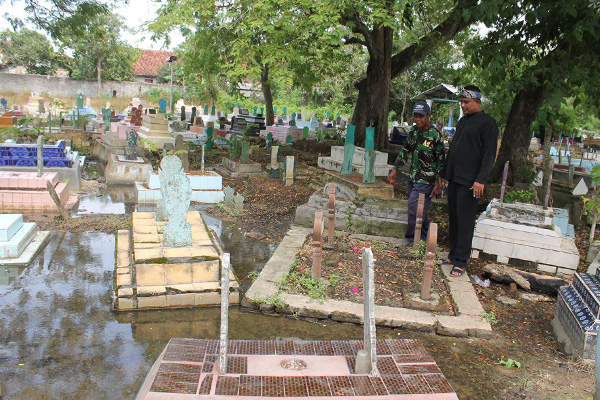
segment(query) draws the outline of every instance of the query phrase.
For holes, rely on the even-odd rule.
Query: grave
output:
[[[596,360],[598,331],[600,331],[600,269],[595,274],[581,273],[575,273],[573,284],[560,290],[558,294],[556,315],[552,322],[553,329],[562,350],[577,359]]]
[[[71,111],[64,116],[71,121],[76,121],[85,116],[95,117],[99,114],[89,105],[84,105],[84,97],[81,91],[78,92],[76,107],[71,110]]]
[[[134,182],[143,182],[146,178],[148,173],[153,171],[151,164],[146,162],[143,158],[138,157],[137,146],[137,132],[131,128],[127,134],[127,147],[125,150],[125,155],[110,154],[110,158],[105,169],[105,176],[107,184],[130,184]]]
[[[14,266],[23,265],[28,265],[33,258],[45,244],[49,238],[50,232],[46,231],[38,231],[36,222],[23,222],[23,214],[0,214],[0,265],[10,265]]]
[[[17,125],[18,121],[18,120],[17,116],[15,116],[13,111],[5,111],[0,118],[0,127],[12,127]]]
[[[162,149],[166,143],[174,146],[175,140],[169,131],[168,126],[169,121],[159,116],[144,116],[142,121],[143,125],[138,132],[140,140],[144,139],[149,141],[149,143],[145,141],[141,141],[143,148],[149,148],[152,144],[158,149]]]
[[[206,203],[220,203],[224,198],[222,183],[222,177],[214,171],[206,171],[202,173],[186,174],[190,180],[192,192],[191,197],[191,202]],[[153,171],[146,174],[146,182],[135,182],[135,188],[136,196],[138,204],[154,204],[162,197],[160,189],[161,183],[159,175]]]
[[[56,206],[47,188],[47,182],[51,184],[55,191],[61,204],[66,208],[72,207],[77,200],[77,196],[69,196],[69,191],[70,181],[59,181],[59,174],[56,172],[44,172],[39,177],[37,172],[15,171],[6,171],[0,170],[0,206],[2,210],[21,210],[44,211],[56,211]]]
[[[342,184],[337,183],[335,194],[335,228],[339,230],[345,230],[349,228],[349,221],[353,232],[376,235],[403,238],[406,230],[407,220],[407,200],[383,199],[361,196]],[[301,226],[312,227],[314,222],[314,214],[319,211],[327,214],[329,209],[329,189],[334,183],[329,183],[311,195],[307,203],[299,206],[296,210],[294,223]]]
[[[245,146],[245,157],[242,152],[241,146],[237,140],[234,140],[231,146],[230,153],[230,157],[223,157],[221,163],[215,167],[215,171],[222,175],[231,178],[262,176],[266,176],[266,172],[263,172],[261,164],[256,162],[250,161],[248,157],[248,148]],[[243,162],[242,159],[247,160],[249,161]],[[238,157],[242,158],[240,160],[236,159]]]
[[[542,206],[521,203],[507,204],[495,199],[490,202],[485,212],[481,214],[476,224],[472,245],[472,257],[477,258],[484,255],[490,256],[503,263],[514,263],[522,267],[555,274],[559,273],[572,275],[576,272],[580,259],[573,235],[573,227],[568,224],[568,216],[564,210],[549,208],[544,210]]]
[[[29,116],[33,116],[37,115],[40,111],[39,112],[40,100],[41,100],[43,105],[43,98],[36,92],[31,92],[28,104],[23,107],[23,111]]]
[[[344,160],[344,146],[331,146],[331,155],[328,157],[318,157],[318,166],[329,171],[341,172]],[[393,165],[388,165],[388,154],[384,152],[375,151],[374,173],[376,177],[387,177],[393,168]],[[365,149],[360,147],[356,147],[352,159],[352,169],[353,173],[363,175],[365,171]]]
[[[221,303],[220,293],[221,289],[219,275],[222,255],[214,235],[210,235],[199,211],[189,211],[191,192],[190,178],[184,174],[180,159],[175,156],[166,156],[161,162],[161,174],[164,184],[161,190],[163,207],[156,212],[133,212],[132,230],[119,230],[117,237],[117,259],[113,297],[115,310],[121,311],[175,307],[186,307],[216,305]],[[231,291],[227,291],[229,302],[239,303],[239,286],[231,270],[224,279],[230,280]]]
[[[270,126],[260,131],[260,136],[266,139],[269,133],[271,133],[273,140],[278,142],[285,143],[288,136],[291,136],[292,141],[299,140],[303,138],[303,132],[302,128],[291,126]]]

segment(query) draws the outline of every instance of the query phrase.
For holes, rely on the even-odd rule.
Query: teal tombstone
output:
[[[241,154],[240,161],[244,163],[246,163],[250,162],[249,155],[249,149],[250,143],[246,141],[243,141],[241,145]]]
[[[257,106],[253,107],[253,115],[256,116],[257,114],[257,107],[255,107]]]
[[[181,160],[176,156],[171,155],[165,157],[161,162],[161,167],[172,163],[172,167],[163,172],[160,178],[161,186],[161,195],[165,209],[165,214],[167,222],[164,226],[163,231],[163,241],[164,247],[181,247],[190,246],[192,242],[191,224],[186,221],[192,192],[190,180],[183,172]]]
[[[309,135],[309,130],[308,126],[304,126],[303,129],[303,139],[307,139]]]
[[[272,109],[274,110],[274,114],[277,114],[278,109],[279,108],[275,107]]]
[[[261,115],[264,115],[264,107],[261,107],[260,112]]]
[[[295,122],[296,114],[297,113],[292,113],[290,122],[289,123],[290,126],[296,126],[296,120]]]
[[[207,136],[206,143],[206,148],[207,150],[211,150],[213,148],[214,144],[213,129],[214,129],[212,126],[207,128],[206,129],[205,131]]]
[[[208,105],[205,105],[204,107],[204,111],[203,113],[204,115],[208,115]]]
[[[287,108],[285,107],[283,107],[283,115],[285,116],[287,112]]]
[[[267,144],[270,148],[273,144],[273,136],[272,132],[268,132],[267,137]]]
[[[103,121],[105,126],[105,130],[106,132],[110,131],[110,120],[111,110],[109,109],[104,108],[102,109],[102,113]]]
[[[211,114],[209,115],[214,116],[216,112],[216,106],[214,105],[212,105],[211,110]]]
[[[77,102],[76,102],[78,110],[79,109],[83,109],[84,105],[84,97],[82,93],[79,93],[77,97]]]
[[[329,119],[330,116],[330,112],[328,110],[326,113],[326,119]]]
[[[158,102],[159,108],[159,112],[163,113],[163,114],[167,112],[166,109],[167,105],[167,101],[166,100],[161,98]]]
[[[238,104],[240,103],[235,103],[234,106],[234,107],[238,107],[239,109],[239,105]]]
[[[277,125],[283,125],[283,119],[281,118],[280,117],[277,121]]]
[[[342,175],[348,175],[353,173],[352,163],[353,157],[355,151],[354,138],[356,125],[348,125],[346,133],[344,148],[344,157],[341,172]]]
[[[375,183],[375,174],[374,170],[375,164],[376,153],[374,149],[374,135],[375,127],[367,127],[366,130],[365,153],[365,169],[363,177],[363,183]]]
[[[235,159],[236,152],[236,148],[238,144],[238,138],[237,136],[233,136],[232,140],[231,138],[229,153],[231,159]]]
[[[292,143],[292,138],[291,134],[288,134],[286,137],[286,147],[289,149],[291,147]]]

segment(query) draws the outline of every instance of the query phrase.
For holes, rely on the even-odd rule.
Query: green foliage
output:
[[[491,325],[494,325],[498,323],[498,321],[493,310],[491,310],[487,312],[485,310],[482,314],[482,318],[483,317],[485,321]]]
[[[521,363],[511,358],[506,359],[508,360],[502,360],[504,359],[499,360],[498,364],[502,365],[507,368],[512,368],[514,367],[519,368],[521,367]]]
[[[505,203],[513,203],[517,202],[524,203],[529,203],[534,204],[536,198],[536,193],[534,187],[530,187],[526,189],[514,189],[505,193],[504,200]]]
[[[427,245],[426,242],[421,240],[418,245],[418,249],[415,250],[412,246],[412,245],[409,247],[407,251],[417,260],[422,259],[425,257],[426,249]]]
[[[54,62],[55,55],[51,44],[47,37],[37,32],[24,28],[17,31],[11,31],[5,30],[0,33],[0,49],[2,53],[2,63],[9,66],[14,66],[23,65],[29,74],[52,75],[56,68]]]
[[[308,268],[303,271],[297,271],[296,267],[299,262],[297,258],[290,267],[289,272],[281,277],[277,282],[275,282],[279,289],[292,294],[304,294],[319,301],[323,301],[328,299],[327,288],[322,279],[314,280],[311,275],[311,271]],[[335,277],[333,278],[329,278],[337,282]]]

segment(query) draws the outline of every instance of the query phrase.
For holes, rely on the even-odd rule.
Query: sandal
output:
[[[454,277],[459,277],[463,275],[467,271],[465,270],[467,269],[455,266],[451,269],[450,275]]]

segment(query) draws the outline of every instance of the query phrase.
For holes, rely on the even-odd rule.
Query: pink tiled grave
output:
[[[218,375],[219,341],[213,340],[175,338],[170,341],[152,369],[138,395],[138,399],[156,400],[181,398],[192,399],[226,398],[231,399],[285,398],[306,399],[341,399],[369,397],[387,399],[459,399],[431,356],[419,341],[411,339],[391,339],[377,340],[377,362],[380,376],[373,376],[354,373],[356,353],[363,348],[363,341],[268,341],[230,340],[227,374]],[[300,368],[285,368],[292,365]]]
[[[7,210],[36,209],[34,210],[47,209],[56,209],[55,204],[50,195],[47,188],[46,182],[50,182],[54,188],[62,204],[66,205],[70,202],[75,202],[69,196],[68,182],[59,182],[57,172],[44,172],[39,178],[35,172],[0,171],[0,204],[2,209]]]

